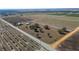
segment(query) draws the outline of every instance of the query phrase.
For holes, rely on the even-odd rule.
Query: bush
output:
[[[46,25],[43,27],[47,30],[51,30],[50,29],[48,25]]]
[[[41,38],[40,34],[36,34],[37,38],[41,39]]]
[[[39,30],[41,33],[45,33],[44,32],[42,28],[39,28]]]
[[[40,25],[37,23],[36,23],[33,25],[37,28],[40,28]]]
[[[69,33],[71,31],[68,31],[66,27],[64,27],[61,29],[65,32]]]
[[[58,30],[59,33],[63,35],[64,35],[70,32],[71,31],[68,31],[66,27],[62,27],[64,28]]]
[[[47,33],[49,38],[52,38],[51,34],[49,33]]]
[[[63,35],[67,34],[61,29],[58,30],[59,34]]]
[[[32,29],[30,30],[35,29],[34,25],[30,25],[29,28]]]

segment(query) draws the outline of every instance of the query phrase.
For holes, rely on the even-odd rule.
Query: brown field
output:
[[[79,17],[75,17],[67,16],[58,16],[54,15],[42,14],[25,14],[23,15],[29,18],[33,18],[34,20],[34,22],[42,23],[43,24],[47,24],[52,26],[63,27],[67,27],[67,28],[72,30],[79,26]]]
[[[39,23],[41,27],[41,29],[42,27],[44,32],[45,33],[37,33],[32,30],[31,30],[28,28],[27,30],[26,26],[28,25],[22,24],[24,25],[17,27],[19,28],[26,32],[27,32],[32,35],[36,37],[38,37],[36,35],[38,34],[42,37],[39,39],[48,44],[51,44],[62,37],[64,36],[58,33],[58,29],[57,28],[53,28],[55,27],[62,28],[62,27],[66,27],[71,30],[72,30],[79,26],[79,17],[73,17],[67,16],[63,16],[49,15],[45,13],[45,14],[38,13],[40,14],[25,14],[27,13],[23,14],[23,16],[21,16],[21,19],[27,20],[28,19],[32,19],[30,20],[34,23]],[[45,26],[45,24],[49,25],[51,29],[49,30],[45,30],[43,27],[44,24]],[[50,33],[52,37],[53,38],[49,38],[47,34],[48,33]],[[14,21],[13,18],[11,18],[9,17],[11,21]],[[52,27],[53,25],[54,27]],[[15,17],[14,16],[14,18],[15,18]],[[6,18],[6,20],[7,20],[7,19]]]
[[[48,44],[51,44],[56,41],[62,37],[64,36],[60,34],[59,34],[57,30],[58,29],[52,28],[49,30],[44,29],[43,25],[40,25],[41,28],[43,28],[44,33],[39,32],[35,32],[35,31],[30,29],[29,26],[29,25],[22,24],[24,25],[20,26],[17,27],[28,33],[34,36],[34,37],[38,37],[35,35],[39,34],[41,38],[39,39]],[[53,38],[49,38],[49,36],[47,35],[49,32],[50,34],[52,37]],[[25,27],[28,26],[28,28]]]

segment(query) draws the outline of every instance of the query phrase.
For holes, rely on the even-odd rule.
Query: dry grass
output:
[[[36,37],[37,37],[36,34],[38,34],[42,37],[39,39],[48,44],[51,44],[56,41],[62,37],[63,36],[59,34],[57,30],[58,29],[52,28],[49,30],[44,29],[43,25],[39,25],[42,27],[40,28],[43,28],[44,33],[38,32],[38,33],[33,31],[32,29],[31,31],[28,24],[28,30],[26,27],[27,25],[24,24],[24,25],[18,27],[21,29],[26,32],[27,32],[32,35]],[[53,38],[49,38],[47,34],[48,33],[50,33],[52,37]]]
[[[31,21],[35,22],[40,23],[40,24],[42,28],[43,26],[41,24],[47,24],[51,26],[56,26],[61,28],[62,27],[67,27],[67,28],[72,30],[79,26],[79,17],[75,17],[63,16],[50,15],[46,14],[40,14],[42,13],[38,14],[26,14],[22,15],[25,17],[23,18],[34,19]],[[50,31],[48,31],[44,29],[43,29],[45,33],[38,33],[40,34],[42,38],[39,40],[41,40],[49,44],[53,43],[54,42],[62,37],[62,35],[60,35],[57,31],[57,29],[53,28],[52,27]],[[29,29],[26,29],[25,26],[27,25],[22,25],[24,26],[18,27],[21,29],[26,32],[27,32],[32,35],[36,37],[36,35],[36,34],[38,34],[33,31]],[[47,33],[51,33],[52,37],[53,38],[48,38]]]
[[[26,15],[23,15],[29,18],[31,18],[36,19],[33,21],[45,24],[48,24],[53,26],[62,27],[66,27],[72,30],[79,26],[79,17],[75,17],[65,16],[58,16],[54,15],[40,14],[30,14]]]

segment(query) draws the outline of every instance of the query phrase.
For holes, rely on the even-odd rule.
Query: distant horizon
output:
[[[3,10],[10,9],[79,9],[79,8],[0,8],[0,10],[5,9]]]
[[[26,9],[28,8],[22,9],[17,9],[19,8],[15,9],[0,9],[0,11],[79,11],[79,8],[34,8],[30,9],[32,8]]]

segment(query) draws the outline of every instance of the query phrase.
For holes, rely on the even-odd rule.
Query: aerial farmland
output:
[[[54,47],[55,43],[55,42],[59,42],[62,41],[62,37],[63,38],[74,31],[79,25],[79,20],[78,11],[76,12],[75,10],[75,12],[71,10],[72,11],[67,10],[69,11],[50,11],[52,12],[48,11],[42,11],[38,12],[40,11],[36,12],[37,11],[22,12],[9,15],[10,14],[6,15],[2,15],[2,19],[3,19],[19,29],[26,33],[27,33],[32,36],[36,38],[40,41],[46,44],[47,45],[48,45],[53,49],[62,50],[60,51],[64,50],[68,50],[69,49],[63,48],[65,47],[61,48],[56,48]],[[72,47],[70,50],[75,50],[75,49],[71,49],[74,48],[74,46],[72,46]],[[62,45],[62,43],[58,44],[61,45]],[[65,39],[67,39],[66,37]],[[64,42],[63,44],[65,44]],[[73,43],[71,44],[73,45]]]

